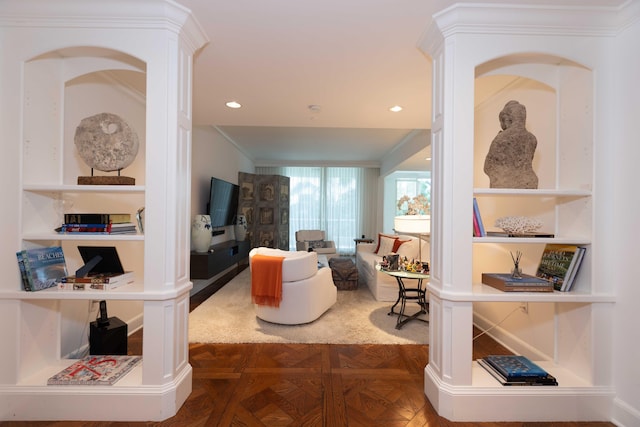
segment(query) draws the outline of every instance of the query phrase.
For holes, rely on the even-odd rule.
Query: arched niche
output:
[[[474,188],[489,188],[489,180],[483,170],[484,159],[492,140],[500,130],[498,114],[509,100],[517,100],[527,108],[527,129],[536,136],[538,143],[533,165],[539,179],[539,189],[579,188],[587,190],[591,188],[591,168],[593,137],[593,75],[590,69],[572,60],[548,54],[522,53],[492,59],[475,67],[474,102]],[[570,163],[581,167],[565,168],[565,159],[579,155],[583,161]]]
[[[82,162],[74,149],[74,139],[75,129],[82,119],[98,113],[109,112],[121,116],[135,129],[141,142],[138,156],[127,172],[136,178],[136,183],[143,186],[145,175],[145,158],[147,67],[145,62],[124,52],[95,46],[78,46],[61,48],[38,54],[24,63],[24,129],[25,153],[29,161],[25,162],[26,174],[35,182],[46,181],[59,184],[75,184],[78,176],[90,174],[90,168]],[[40,161],[52,157],[56,162]]]

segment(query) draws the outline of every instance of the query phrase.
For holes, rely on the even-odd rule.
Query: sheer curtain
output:
[[[354,250],[354,238],[359,237],[370,224],[375,222],[375,210],[371,210],[371,188],[375,188],[379,171],[375,169],[356,167],[256,167],[256,174],[275,174],[290,177],[290,249],[295,251],[295,231],[305,229],[318,229],[325,230],[328,240],[334,240],[339,254],[352,254]]]

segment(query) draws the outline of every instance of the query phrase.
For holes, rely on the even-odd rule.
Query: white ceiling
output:
[[[322,161],[331,162],[377,162],[414,129],[429,128],[431,71],[430,61],[416,46],[422,32],[426,29],[433,11],[432,2],[423,0],[348,0],[297,1],[285,0],[256,1],[252,0],[217,1],[205,0],[180,0],[181,4],[191,9],[211,41],[196,56],[194,67],[194,125],[215,126],[257,163]],[[225,106],[227,100],[236,100],[244,106],[240,109],[230,109]],[[388,109],[397,104],[405,107],[401,113],[392,113]],[[309,105],[319,105],[320,112],[309,111]]]
[[[433,14],[454,0],[225,0],[177,0],[192,11],[211,41],[196,56],[194,66],[194,125],[214,127],[258,164],[317,162],[378,162],[414,130],[430,128],[431,78],[431,60],[419,50],[417,45]],[[590,6],[620,4],[624,0],[531,0],[537,4]],[[241,109],[229,109],[224,105],[229,99],[243,104]],[[391,113],[388,108],[397,104],[405,108],[399,113]],[[319,105],[319,112],[310,111],[309,105]],[[483,0],[496,3],[500,0]]]

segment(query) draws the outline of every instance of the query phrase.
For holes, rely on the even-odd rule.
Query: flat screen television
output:
[[[207,210],[211,219],[211,224],[213,228],[233,225],[237,210],[239,193],[239,186],[212,176],[210,187],[210,195]]]

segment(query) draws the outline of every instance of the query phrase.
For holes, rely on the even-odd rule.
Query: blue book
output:
[[[524,356],[516,355],[492,355],[484,357],[484,360],[500,373],[508,381],[510,381],[527,378],[544,378],[548,377],[548,373],[543,369]]]
[[[22,277],[28,281],[23,283],[25,290],[32,291],[36,291],[56,286],[63,277],[67,276],[67,272],[65,260],[62,248],[58,246],[52,247],[30,249],[24,250],[16,253],[21,271]],[[24,267],[24,274],[22,271]]]

